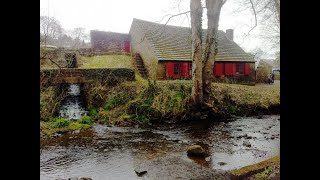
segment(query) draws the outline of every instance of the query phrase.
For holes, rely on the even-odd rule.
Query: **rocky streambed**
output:
[[[169,124],[159,125],[148,128],[119,127],[100,125],[93,125],[93,128],[84,131],[69,133],[64,135],[41,139],[40,160],[40,179],[46,180],[75,178],[86,177],[96,180],[139,179],[230,179],[229,171],[244,166],[259,162],[279,154],[280,148],[280,115],[272,115],[270,116],[248,117],[235,118],[231,121],[210,123],[204,122],[195,122],[184,124]],[[188,156],[186,147],[193,144],[201,145],[207,154],[205,157],[198,157]]]

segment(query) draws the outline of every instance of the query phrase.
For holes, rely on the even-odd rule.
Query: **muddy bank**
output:
[[[235,169],[265,160],[278,154],[280,147],[280,123],[278,115],[269,116],[237,118],[233,121],[223,122],[215,122],[211,123],[200,121],[198,123],[190,122],[183,125],[171,124],[158,125],[153,127],[143,128],[109,126],[96,124],[90,129],[80,131],[76,133],[68,133],[55,138],[47,138],[41,139],[40,170],[40,178],[46,180],[62,178],[66,179],[72,177],[89,177],[95,180],[104,179],[209,179],[212,177],[219,179],[230,179],[229,171]],[[188,157],[185,147],[192,144],[199,144],[204,147],[210,158],[198,158]],[[147,172],[140,177],[136,172]]]

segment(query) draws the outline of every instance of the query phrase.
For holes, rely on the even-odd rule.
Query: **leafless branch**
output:
[[[258,12],[257,10],[257,14],[258,14],[263,11],[267,9],[272,1],[270,1],[272,0],[268,1],[268,3],[266,3],[264,7],[262,7]]]
[[[171,15],[168,19],[164,25],[168,25],[167,24],[171,19],[171,18],[185,14],[189,13],[191,11],[185,11],[187,12],[178,13],[180,14]],[[204,8],[205,8],[205,7],[204,6]]]
[[[253,4],[252,0],[250,0],[251,5],[254,13],[255,21],[255,25],[248,31],[247,36],[248,36],[251,31],[257,26],[257,17],[255,8]]]
[[[173,14],[166,14],[165,17],[164,15],[160,21],[161,22],[166,16],[170,16],[164,25],[165,26],[162,26],[158,29],[155,31],[153,32],[158,32],[158,30],[163,29],[159,36],[159,37],[165,32],[165,28],[166,26],[172,18],[182,15],[186,15],[191,12],[189,11],[191,10],[180,13],[172,15]],[[144,35],[141,39],[141,40],[138,44],[142,43],[146,37],[147,35],[148,34],[144,34]],[[202,7],[205,8],[207,7]],[[189,21],[189,18],[188,19]]]
[[[48,59],[49,60],[54,64],[60,69],[62,68],[60,65],[53,60],[51,60],[53,59],[47,56],[48,53],[46,52],[45,51],[41,57],[40,55],[40,61],[42,59],[43,60]]]
[[[41,57],[39,58],[42,59],[47,59],[51,61],[53,63],[60,69],[63,68],[53,60],[51,58]]]
[[[159,23],[164,19],[164,18],[168,16],[172,16],[172,14],[168,14],[164,15],[161,19],[162,20],[156,21],[154,22]]]

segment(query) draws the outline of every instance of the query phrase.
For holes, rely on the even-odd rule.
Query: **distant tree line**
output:
[[[82,27],[78,27],[71,30],[65,30],[57,19],[53,17],[44,16],[40,16],[40,45],[53,45],[59,47],[69,48],[72,49],[87,48],[91,47],[90,42],[86,42],[86,40],[89,40],[89,36],[87,32],[86,34],[86,29]]]

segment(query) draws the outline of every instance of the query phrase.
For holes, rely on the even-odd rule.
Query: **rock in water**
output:
[[[186,147],[188,155],[202,156],[206,155],[205,150],[199,145],[190,145],[192,146],[188,146],[187,149]]]
[[[135,170],[136,174],[140,177],[147,173],[148,172],[144,170],[140,171],[142,170]]]
[[[205,158],[205,162],[206,160],[207,162],[211,160],[211,156],[209,156]]]
[[[78,180],[92,180],[92,178],[84,177],[83,177]]]
[[[251,147],[251,143],[247,141],[245,141],[244,140],[243,145],[247,147]]]
[[[226,165],[228,163],[222,162],[218,162],[219,165],[222,166]]]
[[[74,177],[70,178],[67,180],[78,180],[78,178]]]

